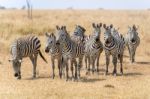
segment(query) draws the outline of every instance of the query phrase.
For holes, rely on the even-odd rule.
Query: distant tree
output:
[[[69,7],[66,9],[70,10],[73,10],[73,7]]]
[[[26,6],[24,4],[21,9],[24,10],[26,9]]]
[[[32,19],[32,5],[30,0],[26,0],[27,5],[28,9],[28,18],[31,19]]]
[[[3,6],[0,6],[0,9],[7,9]]]

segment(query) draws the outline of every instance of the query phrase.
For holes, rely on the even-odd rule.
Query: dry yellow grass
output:
[[[149,24],[150,20],[150,11],[125,11],[117,10],[119,11],[103,10],[41,10],[37,10],[33,11],[33,20],[28,20],[26,15],[26,11],[16,10],[0,10],[0,47],[0,94],[0,99],[42,99],[40,98],[47,99],[53,98],[56,99],[62,98],[60,99],[79,99],[77,98],[86,99],[146,99],[150,99],[150,54],[149,48],[150,39],[149,32],[150,28]],[[110,75],[106,76],[103,75],[105,67],[105,57],[103,53],[100,59],[100,75],[94,75],[86,76],[84,68],[82,71],[82,76],[81,81],[77,82],[71,82],[73,81],[66,82],[65,79],[60,80],[58,76],[57,67],[56,70],[56,79],[52,80],[50,77],[51,70],[50,61],[50,57],[43,52],[44,48],[45,40],[44,33],[48,31],[49,32],[55,32],[55,25],[66,25],[68,30],[68,31],[72,32],[74,30],[75,24],[79,24],[83,26],[87,29],[86,34],[90,34],[92,30],[91,23],[94,22],[100,22],[108,24],[112,23],[116,27],[120,27],[120,33],[126,34],[128,25],[134,24],[139,25],[139,34],[141,38],[141,44],[137,50],[136,63],[130,65],[128,57],[124,57],[124,76],[120,76],[114,77]],[[11,64],[6,61],[10,58],[9,51],[9,47],[12,41],[16,38],[30,33],[35,33],[40,37],[42,44],[42,51],[45,57],[49,60],[49,64],[45,64],[41,58],[38,58],[38,66],[37,70],[38,72],[38,76],[36,80],[31,80],[32,69],[32,65],[29,59],[24,59],[24,62],[22,64],[22,80],[19,81],[14,79],[13,72]],[[109,72],[112,72],[113,67],[111,63]],[[102,32],[101,40],[103,40],[103,34]],[[119,64],[118,66],[118,74],[119,72]],[[128,54],[126,50],[126,56]]]

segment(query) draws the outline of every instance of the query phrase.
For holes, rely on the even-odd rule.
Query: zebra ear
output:
[[[138,28],[134,25],[133,24],[133,28],[136,32]]]
[[[110,28],[113,28],[113,25],[111,23]]]
[[[54,36],[54,33],[52,31],[51,35]]]
[[[132,27],[128,26],[128,29],[131,30],[131,28]]]
[[[102,27],[102,23],[101,24],[100,22],[99,27]]]
[[[49,34],[47,32],[45,33],[46,37],[49,37]]]
[[[63,29],[66,30],[66,26],[63,26]]]
[[[56,26],[56,29],[59,30],[60,30],[60,28],[57,24]]]
[[[97,27],[95,25],[95,23],[92,23],[93,28]]]
[[[106,24],[103,24],[103,28],[107,29],[106,28]]]

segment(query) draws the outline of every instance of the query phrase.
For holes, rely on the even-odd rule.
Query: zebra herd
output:
[[[129,29],[125,37],[123,37],[123,35],[118,32],[118,29],[114,28],[112,24],[108,26],[106,26],[106,24],[99,23],[99,24],[92,23],[93,30],[92,34],[88,35],[85,35],[86,29],[80,25],[76,25],[74,32],[70,35],[71,34],[67,32],[66,26],[56,26],[56,32],[58,33],[45,33],[46,39],[47,37],[46,43],[45,52],[50,54],[51,58],[52,72],[52,77],[54,80],[55,74],[55,59],[56,59],[58,63],[59,75],[61,79],[64,73],[66,76],[66,82],[69,78],[69,68],[71,69],[72,79],[76,80],[80,79],[80,76],[81,68],[83,68],[83,58],[85,62],[86,74],[89,75],[91,71],[94,75],[94,71],[95,72],[99,73],[99,62],[100,56],[103,51],[105,51],[106,61],[106,66],[105,75],[109,74],[108,73],[108,68],[110,61],[110,56],[112,56],[112,62],[114,67],[113,74],[115,77],[117,74],[117,60],[121,61],[120,62],[120,73],[123,74],[123,58],[125,46],[128,48],[131,62],[133,63],[135,60],[135,55],[136,49],[139,45],[140,43],[140,39],[137,32],[138,28],[134,24],[132,27],[128,27]],[[47,62],[45,58],[43,56],[40,50],[41,45],[40,41],[37,36],[32,35],[28,35],[30,36],[22,37],[17,39],[12,43],[11,50],[12,59],[8,60],[12,63],[14,71],[14,76],[18,78],[16,79],[21,79],[21,63],[23,58],[25,57],[29,57],[32,62],[33,66],[33,78],[37,77],[36,76],[37,57],[39,53],[45,62]],[[104,30],[104,43],[102,43],[101,38],[102,27]]]

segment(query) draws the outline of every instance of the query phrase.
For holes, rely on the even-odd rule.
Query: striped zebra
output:
[[[122,65],[123,61],[123,57],[125,46],[125,41],[123,35],[118,32],[119,28],[117,29],[113,28],[111,31],[113,37],[117,39],[118,49],[118,53],[117,51],[118,55],[117,58],[120,62],[120,71],[122,75],[123,73],[123,66]]]
[[[55,75],[54,71],[55,67],[55,65],[54,61],[57,60],[58,62],[58,66],[60,79],[62,76],[62,65],[61,67],[62,63],[61,65],[61,59],[62,57],[60,45],[58,44],[56,40],[56,36],[52,33],[51,34],[47,33],[45,33],[47,39],[46,42],[45,52],[50,54],[51,56],[52,68],[53,72],[52,76],[54,80]]]
[[[120,42],[120,43],[123,42],[118,40],[121,39],[119,35],[119,39],[117,36],[118,35],[116,32],[113,33],[115,34],[113,34],[111,30],[112,30],[113,26],[112,23],[110,26],[106,26],[106,24],[103,25],[103,26],[105,30],[104,35],[104,45],[106,60],[106,70],[105,75],[109,74],[108,73],[108,68],[110,60],[110,55],[112,55],[112,61],[114,66],[113,75],[116,76],[117,74],[117,68],[116,70],[117,66],[117,60],[118,56],[122,58],[120,58],[121,61],[123,57],[124,56],[120,53],[123,52],[121,48],[123,47],[123,43],[121,44],[117,43]],[[123,74],[122,64],[121,67],[120,72]],[[117,34],[117,35],[113,35],[116,34]]]
[[[138,31],[137,33],[138,28],[138,26],[137,28],[134,24],[133,27],[129,27],[128,33],[126,35],[125,39],[127,47],[128,47],[130,58],[131,63],[135,62],[135,56],[136,50],[140,43],[140,37],[138,35]]]
[[[82,64],[82,61],[84,53],[84,47],[81,43],[77,43],[72,40],[69,34],[66,29],[66,26],[61,26],[63,27],[56,26],[56,28],[58,32],[58,36],[56,36],[57,39],[55,40],[58,40],[62,49],[62,51],[63,61],[66,68],[66,81],[67,81],[69,77],[68,70],[68,60],[70,60],[71,64],[72,78],[75,80],[79,79],[77,78],[80,77],[80,68]],[[75,78],[74,79],[73,65],[74,63],[75,67]],[[79,63],[77,63],[77,58],[79,61]]]
[[[95,69],[95,62],[97,66],[97,72],[99,72],[99,62],[100,54],[102,53],[103,49],[103,45],[101,41],[100,40],[101,29],[102,23],[98,24],[93,23],[92,25],[94,29],[93,34],[89,36],[88,35],[85,39],[85,60],[86,68],[88,65],[88,69],[86,74],[89,74],[90,72],[90,65],[92,65],[92,73],[94,73]],[[97,60],[97,64],[96,62]]]
[[[85,34],[86,29],[83,27],[79,25],[76,25],[75,29],[71,37],[72,40],[78,43],[83,43],[85,35],[84,32]]]
[[[40,54],[40,55],[45,62],[47,63],[46,59],[43,56],[40,50],[41,44],[39,39],[38,38],[38,37],[31,35],[27,35],[29,36],[21,37],[17,39],[12,43],[10,52],[12,56],[12,57],[13,58],[8,61],[12,62],[14,71],[15,72],[14,76],[18,78],[16,79],[21,79],[21,63],[23,58],[25,57],[29,57],[32,62],[33,66],[33,78],[37,77],[36,76],[37,59],[38,54]]]

